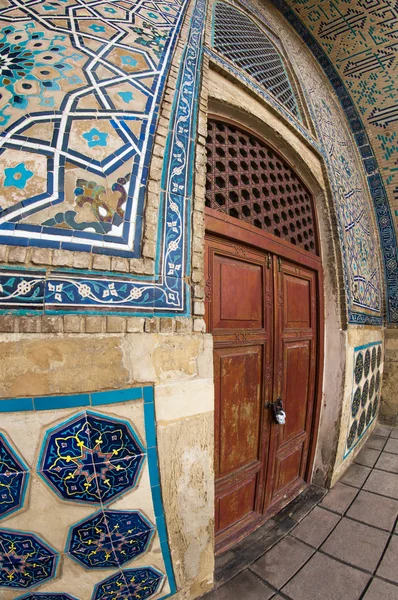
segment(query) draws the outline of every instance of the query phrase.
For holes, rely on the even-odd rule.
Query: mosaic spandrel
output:
[[[145,457],[143,448],[131,426],[126,422],[87,411],[76,416],[48,431],[46,435],[38,469],[45,482],[63,499],[76,502],[86,502],[95,504],[108,503],[136,485]]]
[[[149,162],[148,157],[152,145],[160,98],[185,6],[185,0],[147,1],[126,0],[122,5],[112,2],[86,3],[73,0],[18,6],[18,14],[24,13],[26,18],[13,21],[14,6],[0,7],[0,127],[0,239],[8,240],[10,236],[35,240],[73,244],[73,249],[86,251],[96,247],[138,255],[142,208]]]

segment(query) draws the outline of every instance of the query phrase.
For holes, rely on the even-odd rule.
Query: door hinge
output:
[[[278,266],[278,271],[281,272],[281,258],[279,257],[277,258]]]
[[[271,267],[271,254],[268,253],[267,256],[267,269],[270,269]]]

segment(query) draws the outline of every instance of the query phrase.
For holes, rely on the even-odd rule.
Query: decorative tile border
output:
[[[191,22],[189,36],[182,58],[166,146],[162,175],[158,238],[161,242],[156,259],[156,280],[127,276],[109,276],[99,277],[98,273],[80,274],[58,270],[40,271],[11,269],[3,268],[0,273],[0,312],[14,310],[22,314],[39,311],[48,314],[60,314],[64,312],[91,314],[122,314],[130,316],[144,314],[151,316],[188,315],[190,311],[189,289],[183,279],[189,274],[189,245],[190,235],[187,219],[190,209],[193,182],[192,175],[194,156],[202,50],[203,28],[205,16],[206,0],[199,0],[195,5]],[[102,253],[110,253],[104,247]],[[118,256],[123,256],[123,252],[118,252]]]
[[[347,458],[361,440],[372,423],[378,414],[380,403],[380,396],[383,365],[383,349],[382,342],[378,341],[355,347],[353,351],[353,386],[350,405],[350,416],[347,430],[347,434],[343,459]]]
[[[0,412],[7,413],[26,411],[57,410],[57,409],[95,407],[106,406],[143,400],[143,412],[146,442],[145,451],[148,467],[155,522],[155,529],[158,536],[170,592],[160,598],[165,598],[176,593],[176,584],[171,559],[161,492],[157,452],[156,424],[154,402],[154,392],[152,386],[145,386],[120,390],[88,393],[73,395],[5,399],[0,401]],[[125,574],[131,571],[138,572],[146,576],[145,569],[153,569],[153,567],[140,567],[136,570],[133,563],[123,570],[119,570],[110,577],[121,577],[125,581]],[[110,507],[105,509],[115,518],[125,520],[129,516],[126,511],[114,510]],[[153,526],[146,518],[142,517],[141,529],[144,525],[149,527],[149,537],[145,545],[149,544],[149,538],[153,536]],[[56,426],[56,430],[74,419],[74,415],[66,417],[62,424]],[[114,418],[102,413],[97,416],[101,419],[108,419],[110,423]],[[159,584],[155,589],[160,589],[165,576],[159,572]],[[98,514],[98,507],[91,517],[85,517],[84,522],[88,521]],[[99,582],[93,595],[99,593],[100,587],[105,580]],[[83,436],[90,433],[82,431]],[[126,426],[132,427],[126,420]],[[73,529],[80,524],[75,523]],[[90,411],[88,414],[96,415]],[[101,510],[104,510],[101,503]],[[154,572],[158,573],[155,568]]]
[[[360,116],[342,80],[327,55],[297,15],[285,0],[271,0],[274,5],[283,15],[301,37],[306,45],[310,49],[324,71],[336,93],[349,123],[363,163],[371,196],[373,200],[380,234],[379,238],[381,246],[385,272],[387,304],[387,321],[392,324],[398,323],[398,282],[397,241],[389,203],[382,179],[379,172],[375,155]],[[367,318],[350,314],[350,321],[359,324],[367,324]]]

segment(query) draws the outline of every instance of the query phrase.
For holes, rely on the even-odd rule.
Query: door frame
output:
[[[299,265],[310,269],[316,274],[317,326],[317,363],[315,379],[314,407],[310,435],[309,449],[304,480],[308,484],[311,480],[318,437],[322,391],[324,359],[324,328],[325,324],[323,288],[323,271],[321,257],[310,253],[251,225],[214,209],[205,207],[205,234],[214,235],[218,237],[244,244],[274,255],[279,256]],[[253,530],[262,524],[285,506],[291,500],[289,496],[286,500],[281,501],[264,513],[262,518],[254,523]],[[224,551],[221,543],[221,547],[217,549],[217,554]],[[246,530],[244,536],[251,532]],[[243,535],[233,541],[237,542]]]

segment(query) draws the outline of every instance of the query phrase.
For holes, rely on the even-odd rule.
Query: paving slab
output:
[[[370,575],[337,561],[330,557],[317,552],[283,589],[282,592],[287,594],[291,598],[295,600],[359,600],[359,599],[369,580]]]
[[[372,471],[364,485],[364,489],[368,491],[374,492],[379,494],[393,498],[398,499],[398,474],[395,474],[375,469]]]
[[[393,439],[389,438],[384,448],[384,451],[389,453],[398,454],[398,439]]]
[[[355,497],[358,492],[356,488],[351,487],[338,482],[327,494],[323,499],[320,506],[341,514],[345,512]]]
[[[385,553],[379,566],[376,573],[379,576],[389,580],[395,583],[398,583],[398,536],[392,536]]]
[[[371,572],[375,570],[384,550],[390,535],[385,532],[344,517],[321,547],[321,550],[344,562]]]
[[[387,471],[398,474],[398,454],[391,454],[386,452],[382,452],[377,462],[376,463],[375,468],[382,470]]]
[[[276,588],[279,589],[295,574],[311,555],[314,551],[311,547],[290,536],[286,536],[270,550],[254,563],[249,568],[265,581],[269,583]]]
[[[382,436],[374,434],[372,434],[368,439],[366,442],[366,447],[375,449],[382,450],[386,442],[386,438]]]
[[[397,439],[398,439],[398,428],[393,428],[390,435],[390,438]]]
[[[374,448],[369,448],[365,446],[361,450],[355,459],[355,463],[369,467],[373,468],[380,454],[380,450],[372,449]]]
[[[358,464],[354,463],[349,466],[347,470],[341,478],[339,482],[360,488],[363,485],[371,471],[371,468]]]
[[[219,588],[212,591],[205,595],[201,600],[242,600],[243,597],[246,600],[269,600],[275,593],[275,591],[264,583],[263,581],[250,571],[246,569],[238,575]]]
[[[387,437],[389,436],[392,430],[392,426],[389,426],[378,423],[373,431],[374,434],[382,436]]]
[[[303,519],[299,525],[290,534],[299,539],[316,548],[320,546],[339,521],[341,516],[316,506],[307,517]]]
[[[384,581],[377,579],[373,579],[368,589],[363,597],[363,600],[397,600],[398,596],[398,587],[394,585]]]
[[[398,513],[398,501],[362,490],[360,492],[347,512],[346,516],[357,520],[369,525],[389,531],[393,529]]]

